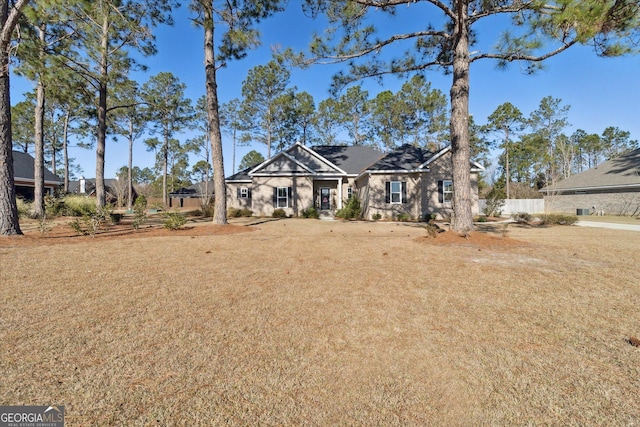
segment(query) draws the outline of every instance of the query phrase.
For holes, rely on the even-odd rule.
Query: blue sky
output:
[[[525,75],[516,62],[506,71],[496,69],[495,62],[486,60],[474,62],[471,69],[470,112],[478,124],[485,123],[487,117],[503,102],[511,102],[527,116],[538,107],[541,99],[547,96],[562,99],[562,105],[570,105],[568,119],[571,125],[564,133],[571,134],[577,129],[600,134],[609,125],[631,132],[632,139],[640,139],[640,56],[617,58],[598,58],[589,47],[578,46],[546,61],[544,70],[532,75]],[[192,25],[189,12],[184,7],[175,13],[175,26],[156,28],[158,55],[140,60],[149,70],[134,76],[142,83],[159,72],[171,72],[187,85],[186,95],[194,101],[204,94],[203,39],[201,31]],[[303,49],[308,43],[313,27],[320,28],[319,23],[303,16],[296,0],[292,0],[286,12],[263,21],[260,26],[263,45],[241,61],[233,62],[218,72],[219,101],[223,103],[235,98],[241,98],[241,86],[250,68],[269,62],[273,46]],[[317,65],[306,70],[292,69],[291,85],[314,96],[316,104],[327,97],[331,77],[341,66]],[[105,177],[114,177],[117,170],[127,163],[127,144],[124,140],[117,142],[108,140],[106,150]],[[85,177],[95,177],[95,151],[72,148],[70,154],[82,168]],[[423,18],[418,9],[407,8],[387,23],[385,29],[392,31],[396,25],[404,27],[421,22]],[[385,78],[382,86],[371,80],[362,82],[363,88],[367,89],[371,98],[383,90],[397,91],[404,81],[391,76]],[[153,168],[154,154],[146,151],[143,141],[138,140],[134,146],[134,166]],[[433,87],[448,95],[452,78],[434,69],[426,75]],[[19,102],[23,93],[32,89],[32,83],[16,78],[12,78],[12,104]],[[493,45],[499,26],[494,22],[479,29],[479,39]],[[223,137],[226,176],[232,173],[232,144],[229,138]],[[244,154],[254,148],[266,155],[266,145],[257,144],[247,147],[238,147],[236,151],[236,167]],[[189,139],[189,133],[176,136],[181,140]]]

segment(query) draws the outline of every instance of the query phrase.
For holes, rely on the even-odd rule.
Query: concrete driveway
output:
[[[629,224],[607,223],[603,222],[587,221],[579,220],[575,225],[586,227],[591,227],[606,228],[623,230],[636,231],[640,231],[640,224]]]

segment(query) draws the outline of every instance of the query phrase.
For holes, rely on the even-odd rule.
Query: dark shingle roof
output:
[[[613,159],[606,161],[595,167],[580,173],[571,176],[557,183],[552,190],[579,190],[603,187],[635,187],[640,186],[640,149],[637,149]]]
[[[249,172],[257,166],[258,165],[253,165],[230,176],[224,179],[227,181],[251,181],[252,178],[249,176],[248,172]]]
[[[325,146],[315,146],[309,147],[314,151],[328,160],[348,174],[358,174],[367,168],[368,166],[377,161],[385,154],[373,148],[365,146]]]
[[[405,144],[400,147],[396,148],[381,159],[366,169],[369,170],[386,170],[391,171],[396,170],[412,170],[416,169],[434,155],[434,153],[428,150],[407,144]]]
[[[12,151],[13,161],[14,177],[30,180],[34,180],[34,158],[30,155],[26,153],[17,151]],[[44,170],[44,180],[52,182],[61,182],[62,180],[46,168]]]

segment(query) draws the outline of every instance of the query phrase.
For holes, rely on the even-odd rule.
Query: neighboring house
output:
[[[207,182],[203,181],[177,190],[169,193],[169,207],[178,208],[178,207],[199,208],[202,206],[202,202],[207,198],[206,194],[208,193],[208,199],[213,201],[214,195],[214,182],[212,181]]]
[[[69,181],[68,188],[68,193],[90,196],[96,196],[96,178],[85,179],[82,175],[78,181]],[[116,203],[118,199],[118,195],[120,191],[121,195],[126,191],[126,186],[121,184],[118,179],[105,179],[105,194],[107,203]],[[134,189],[134,199],[136,197]]]
[[[450,147],[434,152],[406,144],[385,155],[372,148],[360,146],[320,146],[308,147],[297,143],[257,166],[239,172],[227,178],[227,206],[237,208],[248,208],[258,216],[270,216],[276,208],[282,208],[289,215],[298,216],[304,209],[315,207],[321,211],[335,213],[349,197],[355,194],[360,198],[363,218],[370,219],[377,214],[382,218],[396,218],[401,215],[416,219],[423,219],[425,214],[433,212],[443,218],[450,214],[453,191]],[[470,165],[473,189],[473,211],[477,214],[477,173],[484,168],[473,161]]]
[[[16,195],[22,197],[27,200],[33,200],[35,187],[34,171],[35,171],[34,165],[35,161],[33,157],[25,152],[13,151],[13,164]],[[62,181],[61,179],[45,167],[44,172],[44,184],[45,192],[52,196],[57,188],[58,188]]]
[[[640,213],[640,148],[602,163],[595,167],[562,180],[541,190],[544,196],[546,209],[553,212],[580,213],[602,213],[628,215]]]

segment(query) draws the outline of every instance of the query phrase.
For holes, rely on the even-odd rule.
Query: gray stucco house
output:
[[[601,213],[619,215],[636,215],[640,213],[640,148],[610,160],[606,161],[595,167],[562,180],[554,185],[545,187],[541,191],[545,200],[547,210],[557,212],[576,213],[578,209],[586,210],[590,213]]]
[[[322,212],[330,214],[343,207],[344,202],[355,193],[360,197],[363,217],[370,220],[375,214],[383,218],[393,219],[402,214],[413,219],[423,219],[425,214],[433,212],[443,218],[450,214],[453,190],[450,147],[434,152],[406,144],[386,154],[372,148],[361,146],[316,146],[308,147],[297,143],[257,166],[239,172],[227,178],[227,206],[231,208],[246,208],[252,210],[256,216],[270,216],[275,209],[282,208],[288,215],[296,216],[309,207],[315,207]],[[475,215],[478,211],[478,173],[483,169],[481,165],[471,161],[470,167],[474,198],[473,209]]]

